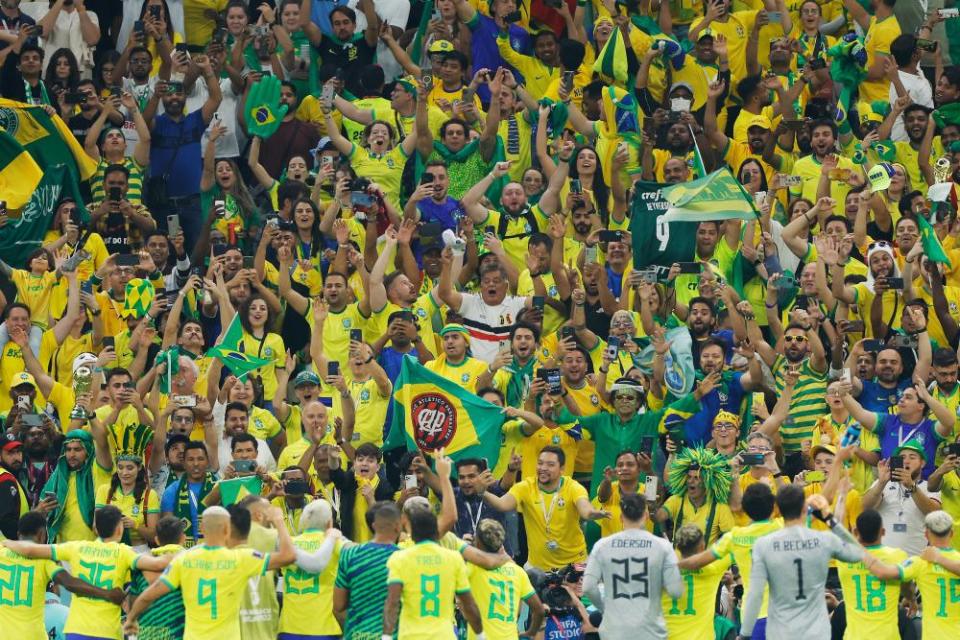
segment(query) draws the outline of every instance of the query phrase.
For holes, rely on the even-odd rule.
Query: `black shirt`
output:
[[[343,43],[325,35],[321,41],[318,49],[320,53],[322,65],[332,64],[341,69],[346,89],[356,96],[361,96],[366,93],[360,85],[360,70],[365,66],[372,64],[375,59],[377,47],[369,45],[362,32],[354,35],[353,40]]]

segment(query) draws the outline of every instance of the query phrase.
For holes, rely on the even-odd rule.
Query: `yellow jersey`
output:
[[[279,421],[272,413],[261,407],[251,406],[249,410],[248,432],[258,438],[265,441],[272,439],[281,432],[281,427]]]
[[[898,609],[900,593],[900,580],[884,581],[872,575],[861,562],[851,563],[837,560],[837,567],[846,605],[846,630],[843,638],[851,640],[863,638],[874,640],[899,640],[900,636],[898,625]],[[907,560],[908,554],[900,549],[877,545],[865,547],[868,552],[887,564],[899,564]]]
[[[871,17],[864,42],[867,58],[865,68],[870,69],[874,64],[878,55],[891,56],[891,43],[901,34],[901,28],[896,16],[891,15],[879,21],[875,16]],[[875,101],[889,102],[889,92],[890,82],[885,76],[875,81],[862,80],[860,84],[860,100],[868,104]]]
[[[383,447],[384,426],[391,395],[389,394],[383,395],[374,377],[362,382],[354,380],[347,383],[348,389],[353,399],[355,407],[355,429],[352,440],[354,448],[366,442],[371,442],[379,447]]]
[[[260,376],[263,384],[264,398],[272,400],[276,392],[277,383],[275,367],[283,368],[286,363],[286,354],[284,342],[281,336],[275,333],[265,333],[263,339],[258,339],[244,330],[239,347],[239,351],[249,354],[255,357],[270,361],[252,372]]]
[[[901,312],[902,306],[898,304],[900,293],[896,290],[888,289],[882,293],[882,317],[885,322],[889,322],[889,329],[901,329]],[[853,285],[854,297],[854,303],[864,312],[868,313],[872,306],[875,294],[864,281]],[[864,338],[874,338],[872,322],[865,322]]]
[[[940,496],[942,509],[951,515],[957,521],[960,517],[960,476],[955,470],[954,472],[943,475],[940,490]],[[960,547],[960,526],[954,526],[953,533],[953,537],[951,543],[954,548]]]
[[[485,361],[468,356],[458,364],[449,363],[446,353],[440,353],[437,357],[424,364],[425,368],[448,380],[452,381],[473,393],[476,392],[480,376],[487,372],[489,366]]]
[[[21,302],[27,305],[31,311],[31,321],[33,325],[45,330],[51,326],[50,310],[51,294],[58,279],[54,271],[48,271],[38,276],[29,271],[21,269],[13,269],[10,280],[14,283],[16,290],[16,302]]]
[[[396,552],[387,560],[388,576],[388,585],[402,584],[401,609],[397,636],[398,640],[455,640],[455,595],[471,591],[466,564],[459,553],[442,547],[433,540],[423,540],[410,547]]]
[[[25,558],[5,547],[0,546],[0,574],[6,577],[0,583],[0,624],[8,637],[20,640],[48,640],[44,624],[44,614],[46,586],[62,569],[57,563],[47,559],[33,559]]]
[[[545,305],[542,333],[553,333],[557,331],[566,319],[563,315],[549,305]],[[536,296],[533,279],[528,268],[519,273],[517,292],[517,296]],[[554,274],[548,271],[540,276],[546,290],[546,295],[550,298],[559,299],[559,295]]]
[[[900,564],[899,568],[901,581],[916,581],[924,607],[921,630],[923,638],[955,638],[960,636],[960,578],[939,565],[928,562],[918,557],[911,557]],[[939,550],[947,557],[955,561],[960,561],[960,552],[951,548]]]
[[[587,556],[584,536],[580,526],[580,516],[575,504],[580,500],[589,498],[586,489],[569,476],[561,476],[559,488],[549,492],[541,489],[536,478],[527,478],[512,486],[508,493],[517,501],[517,512],[523,514],[529,552],[528,563],[541,569],[561,568],[571,563],[584,562]]]
[[[186,624],[183,640],[208,640],[213,637],[222,640],[237,640],[241,637],[239,615],[240,606],[251,577],[266,575],[270,556],[250,549],[231,549],[198,545],[175,557],[160,578],[171,590],[181,590],[184,604]]]
[[[440,310],[440,305],[429,292],[421,294],[411,306],[406,308],[391,302],[387,303],[382,311],[372,313],[367,325],[373,336],[379,336],[385,334],[388,328],[388,319],[393,313],[404,310],[412,312],[417,317],[418,332],[424,344],[434,354],[440,353],[441,343],[437,334],[434,329],[433,318]]]
[[[719,581],[731,563],[731,558],[728,554],[698,570],[680,570],[684,591],[680,598],[673,598],[666,594],[662,596],[662,607],[669,637],[687,640],[711,640],[715,639],[714,626],[714,615],[716,596]]]
[[[691,501],[678,495],[674,495],[667,499],[662,508],[666,511],[669,517],[675,524],[675,530],[681,524],[694,523],[704,532],[706,544],[711,544],[716,541],[725,533],[734,528],[735,524],[733,513],[727,504],[719,504],[713,505],[707,500],[699,509],[693,505]]]
[[[279,632],[307,637],[320,636],[339,636],[342,632],[340,626],[333,614],[333,590],[341,549],[344,544],[339,539],[335,544],[333,554],[324,571],[318,574],[304,571],[295,565],[283,569],[284,593],[283,605],[280,616]],[[309,529],[292,539],[296,547],[310,553],[316,552],[322,544],[326,536],[325,532],[315,529]]]
[[[76,572],[76,577],[90,584],[107,590],[123,587],[130,579],[130,570],[134,567],[139,556],[130,546],[116,542],[107,542],[98,539],[89,541],[74,541],[53,545],[51,549],[51,560],[69,563]],[[121,613],[120,606],[104,600],[74,595],[64,629],[65,635],[75,634],[79,636],[118,640],[122,640]]]
[[[79,541],[92,541],[97,538],[96,533],[84,521],[77,496],[76,482],[77,474],[71,473],[68,482],[68,487],[63,510],[64,511],[62,523],[58,536],[58,542]],[[92,471],[94,491],[99,487],[110,482],[112,474],[112,469],[103,469],[95,459],[92,463]]]
[[[12,341],[8,341],[2,348],[0,352],[0,414],[6,415],[13,406],[13,400],[10,393],[10,383],[16,375],[26,370],[22,354],[21,347]],[[57,341],[52,328],[43,332],[41,341],[39,361],[45,370],[57,346]],[[35,402],[37,406],[44,407],[44,400],[42,395],[38,392]]]
[[[613,481],[611,484],[611,494],[609,499],[605,501],[600,501],[599,496],[595,496],[592,501],[592,504],[595,508],[602,509],[610,513],[610,518],[600,519],[597,523],[600,529],[601,537],[606,537],[623,531],[623,526],[621,515],[620,503],[622,498],[619,481]],[[641,477],[637,487],[637,493],[642,496],[645,491],[645,478]],[[652,533],[654,527],[652,518],[648,518],[646,522],[646,530]]]
[[[718,559],[729,556],[738,567],[743,581],[745,593],[749,586],[749,578],[751,574],[752,560],[752,548],[757,539],[782,528],[782,519],[757,521],[743,527],[735,527],[720,538],[710,549],[711,553]],[[768,592],[765,587],[761,608],[758,617],[765,618],[767,614],[768,600]]]
[[[110,484],[103,484],[96,488],[95,505],[98,509],[109,504],[119,508],[123,515],[132,518],[138,527],[145,526],[147,514],[156,514],[159,518],[160,510],[158,493],[147,486],[144,490],[144,494],[140,500],[136,500],[133,493],[125,494],[118,485],[108,503]],[[134,546],[148,544],[135,529],[129,529],[130,544]]]
[[[367,318],[363,316],[359,309],[358,303],[351,303],[338,313],[330,309],[323,323],[322,334],[323,352],[328,360],[340,362],[342,370],[347,377],[349,373],[348,361],[349,355],[350,330],[363,329],[367,323]],[[314,327],[312,300],[311,300],[305,315],[307,323],[312,331]]]
[[[486,570],[475,565],[468,565],[468,577],[472,593],[482,617],[484,634],[491,640],[516,640],[518,636],[517,615],[521,601],[527,600],[536,593],[527,574],[523,569],[511,561],[495,569]],[[476,636],[471,627],[468,631],[468,638],[472,640]]]
[[[396,210],[403,210],[399,201],[400,185],[402,176],[407,157],[402,146],[398,145],[382,154],[375,154],[365,147],[354,145],[347,156],[357,174],[366,177],[383,188],[386,198]]]

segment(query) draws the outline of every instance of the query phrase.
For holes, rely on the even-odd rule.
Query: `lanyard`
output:
[[[332,491],[328,491],[326,487],[322,482],[318,480],[319,488],[324,497],[331,505],[335,513],[339,518],[340,504],[340,494],[338,489],[334,486]]]
[[[899,437],[898,447],[903,445],[904,443],[908,441],[915,435],[922,425],[922,422],[916,426],[908,433],[906,437],[903,436],[903,424],[898,429],[898,439]]]
[[[563,484],[563,478],[561,478],[559,486],[553,494],[551,500],[549,510],[543,497],[544,492],[540,489],[540,506],[544,517],[545,525],[545,529],[548,534],[550,533],[550,523],[556,505],[556,501]]]
[[[468,503],[465,499],[464,504],[468,512],[473,534],[476,535],[477,527],[481,518],[483,506],[482,500],[480,501],[477,512],[476,517],[474,517],[472,508],[469,502]],[[551,514],[552,512],[552,504],[551,506]]]
[[[40,102],[36,102],[33,96],[33,89],[25,78],[24,80],[25,100],[28,104],[35,105],[50,105],[52,104],[42,79],[38,81],[42,97]]]

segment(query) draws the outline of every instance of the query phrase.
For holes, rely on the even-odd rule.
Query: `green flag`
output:
[[[440,449],[455,461],[464,458],[486,458],[490,468],[496,467],[501,441],[501,429],[505,416],[502,409],[463,388],[464,380],[449,380],[428,370],[411,357],[405,357],[402,362],[401,372],[395,384],[393,399],[393,420],[383,449],[406,446],[409,451],[419,450],[428,455]]]
[[[253,475],[251,476],[246,476],[220,481],[219,484],[221,495],[221,502],[224,507],[229,506],[238,502],[248,495],[260,495],[263,483],[259,476]]]
[[[917,217],[920,233],[920,239],[926,256],[931,261],[945,264],[948,268],[952,268],[951,262],[946,254],[940,241],[937,237],[935,230],[922,214]]]
[[[599,53],[593,67],[593,71],[600,75],[603,80],[625,87],[628,79],[628,63],[626,47],[624,40],[619,28],[615,28]]]
[[[57,164],[64,164],[72,179],[78,182],[89,179],[96,171],[97,163],[85,153],[82,146],[59,116],[49,116],[42,106],[35,106],[0,98],[0,127],[16,140],[33,158],[44,171]]]
[[[179,346],[175,345],[158,353],[154,363],[154,367],[163,364],[164,368],[159,375],[159,386],[161,393],[167,394],[171,394],[171,381],[173,377],[179,373],[179,357],[181,354]]]
[[[248,373],[272,362],[272,360],[260,358],[243,352],[243,331],[239,314],[235,314],[231,322],[219,343],[210,349],[206,355],[217,358],[233,372],[240,380],[244,380]]]
[[[72,178],[67,167],[63,164],[47,167],[40,182],[33,191],[30,199],[21,210],[19,217],[11,217],[6,225],[0,228],[0,255],[6,263],[18,268],[23,267],[29,254],[41,246],[46,232],[49,228],[59,201],[65,197],[72,197],[84,213],[82,197],[76,183]],[[4,199],[4,193],[0,191],[0,199]]]
[[[731,219],[754,220],[758,215],[752,199],[727,168],[723,168],[693,182],[677,184],[663,189],[663,197],[672,205],[661,220],[665,222],[678,221],[692,221],[696,222]]]
[[[689,262],[695,259],[697,228],[700,222],[683,220],[663,221],[672,204],[663,195],[670,185],[639,181],[634,184],[634,191],[630,206],[630,226],[634,263],[634,269],[658,269],[658,279],[664,280],[672,264],[676,262]]]
[[[43,174],[41,169],[33,158],[13,136],[9,135],[6,131],[0,130],[0,193],[3,197],[9,210],[15,210],[19,209],[28,203],[32,194],[42,180]]]

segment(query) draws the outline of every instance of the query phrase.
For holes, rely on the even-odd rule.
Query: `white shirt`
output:
[[[516,323],[518,314],[526,305],[527,298],[523,296],[515,296],[507,295],[499,305],[493,306],[486,304],[480,295],[464,293],[458,313],[464,318],[463,324],[467,327],[470,333],[470,347],[473,357],[492,363],[500,348],[500,344],[509,340],[510,329]]]
[[[922,72],[914,74],[899,70],[899,77],[904,87],[914,103],[923,105],[932,109],[934,107],[932,87],[925,77]],[[901,114],[894,123],[890,138],[895,142],[909,140],[903,122],[903,118]],[[891,106],[899,96],[892,82],[889,91],[889,97]]]
[[[911,492],[905,490],[900,483],[889,481],[883,489],[880,503],[876,509],[882,516],[885,533],[882,539],[882,544],[904,550],[910,555],[919,555],[927,545],[924,533],[924,515],[918,508]],[[929,492],[926,481],[920,481],[915,490],[923,491],[929,498],[940,502],[940,492]]]
[[[218,472],[222,475],[233,459],[230,444],[231,438],[224,435],[224,428],[226,405],[217,401],[214,405],[212,412],[214,430],[219,439],[218,454]],[[271,473],[276,470],[276,461],[266,441],[257,438],[257,464]]]
[[[144,4],[143,0],[122,0],[123,6],[123,12],[121,26],[117,38],[117,51],[123,51],[133,30],[134,23],[139,19],[141,9]],[[166,0],[172,26],[174,33],[185,34],[183,0]]]
[[[240,94],[234,93],[233,84],[229,78],[222,78],[220,84],[222,100],[209,126],[213,126],[218,119],[222,125],[227,128],[227,133],[216,140],[216,158],[237,158],[240,154],[240,150],[246,143],[246,137],[238,126],[237,108],[239,103]],[[209,136],[209,127],[204,133],[201,143],[202,148],[206,148]],[[208,94],[205,81],[202,77],[198,79],[198,83],[203,85],[204,102]],[[202,107],[202,103],[195,108]]]
[[[93,68],[93,49],[83,41],[80,18],[80,14],[77,10],[69,11],[62,9],[59,13],[53,29],[44,40],[44,74],[54,54],[58,49],[65,48],[70,49],[77,58],[80,68],[82,78],[89,79]],[[98,17],[94,11],[87,10],[87,15],[93,24],[99,26]]]
[[[374,7],[377,15],[382,23],[387,23],[402,30],[406,29],[407,22],[409,17],[411,3],[401,0],[374,0]],[[376,61],[383,69],[386,81],[389,83],[399,76],[405,75],[403,69],[395,59],[389,48],[380,39],[377,46]],[[347,5],[356,12],[357,19],[356,26],[357,32],[363,33],[367,26],[366,15],[359,8],[359,0],[349,0]]]

